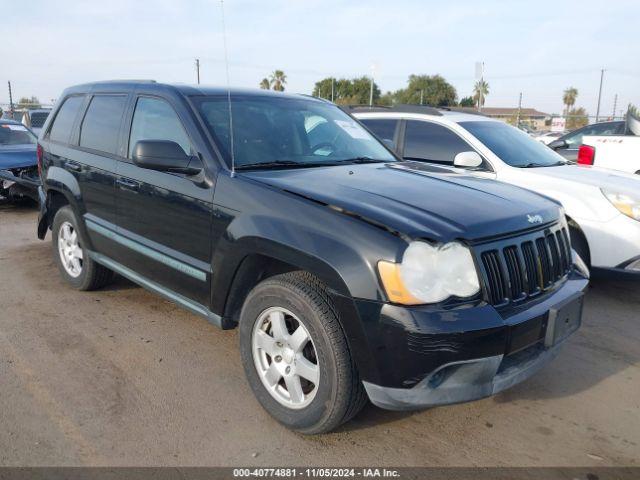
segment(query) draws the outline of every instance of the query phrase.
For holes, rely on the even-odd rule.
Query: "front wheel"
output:
[[[243,305],[240,321],[240,345],[243,364],[248,381],[258,400],[271,415],[286,426],[302,433],[313,434],[328,432],[356,415],[366,401],[366,395],[351,356],[345,336],[325,287],[318,279],[305,272],[292,272],[270,278],[262,282],[251,291]]]

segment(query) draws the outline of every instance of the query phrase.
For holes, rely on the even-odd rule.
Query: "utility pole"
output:
[[[516,123],[516,127],[520,125],[521,110],[522,98],[522,92],[520,92],[519,96],[519,100],[517,114]]]
[[[369,105],[371,108],[373,104],[374,82],[374,79],[375,65],[372,65],[371,68],[370,92]]]
[[[335,78],[331,77],[331,101],[333,104],[334,100],[334,79]]]
[[[603,81],[604,69],[602,69],[601,72],[600,82],[598,98],[596,115],[596,119],[595,122],[598,123],[599,119],[600,105],[601,101],[601,97]]]
[[[13,102],[12,97],[12,93],[11,82],[9,81],[8,80],[9,99],[10,110],[11,114],[11,118],[13,118],[14,110]]]
[[[616,93],[614,97],[613,111],[612,116],[612,120],[616,119],[615,118],[615,113],[617,105],[618,96]]]
[[[420,105],[423,105],[424,95],[424,89],[421,89],[420,101]]]
[[[200,84],[200,62],[198,58],[196,58],[195,61],[197,77],[197,84]]]

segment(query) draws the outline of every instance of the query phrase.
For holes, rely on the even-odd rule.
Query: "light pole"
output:
[[[602,87],[603,83],[604,69],[602,69],[601,72],[600,82],[598,98],[596,116],[596,123],[598,123],[599,119],[600,105],[601,101]]]

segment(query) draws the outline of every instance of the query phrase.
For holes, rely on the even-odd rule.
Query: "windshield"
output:
[[[27,145],[37,144],[37,137],[28,129],[23,125],[2,123],[0,126],[0,147],[4,146]]]
[[[354,120],[334,105],[314,99],[250,95],[232,95],[233,152],[236,168],[293,166],[298,167],[320,166],[352,162],[395,161],[393,155],[376,139]],[[230,164],[229,104],[226,96],[194,97],[194,101],[208,129],[221,149],[226,161]]]
[[[567,162],[559,155],[542,143],[534,139],[527,134],[511,126],[501,122],[487,121],[468,121],[459,124],[473,135],[503,161],[510,166],[523,168],[534,167],[545,167],[563,165]]]

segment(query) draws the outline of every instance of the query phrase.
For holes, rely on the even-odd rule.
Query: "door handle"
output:
[[[124,189],[132,190],[136,191],[140,188],[140,183],[136,181],[124,178],[118,178],[116,181],[117,185]]]
[[[82,165],[72,161],[67,161],[66,163],[65,161],[65,166],[67,169],[72,171],[79,172],[82,170]]]

